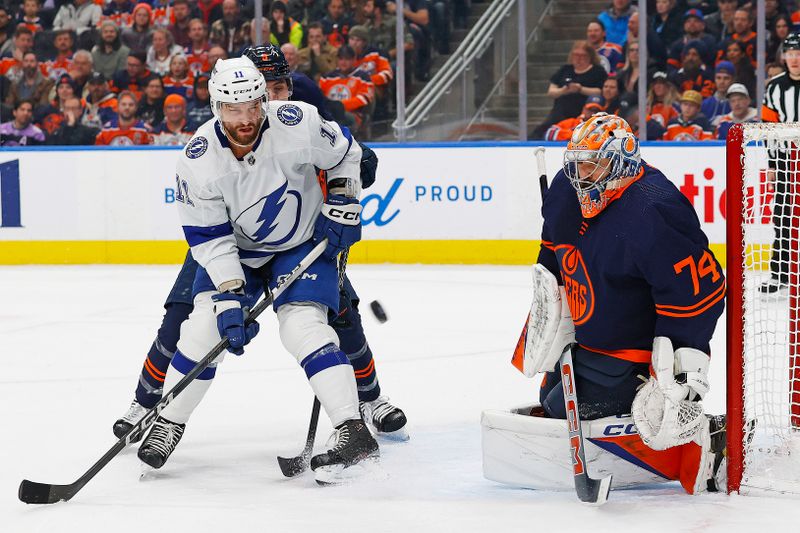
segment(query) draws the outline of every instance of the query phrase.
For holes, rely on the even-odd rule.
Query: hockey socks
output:
[[[174,399],[161,413],[163,417],[174,423],[185,424],[206,393],[212,382],[217,369],[216,364],[211,363],[215,366],[209,366],[202,372],[178,395]],[[186,357],[178,349],[175,353],[165,379],[164,386],[165,390],[170,390],[187,374],[192,370],[197,363]]]
[[[143,407],[150,409],[162,398],[164,381],[180,335],[180,326],[186,320],[193,309],[192,305],[177,303],[168,305],[156,338],[150,348],[142,368],[135,394],[136,401]]]
[[[379,398],[381,391],[375,368],[375,364],[371,350],[366,340],[357,352],[351,353],[344,348],[348,358],[353,368],[356,381],[359,400],[363,402],[370,402]]]
[[[310,354],[300,362],[316,395],[335,427],[341,424],[346,420],[360,420],[358,396],[356,390],[356,381],[353,373],[353,369],[344,353],[335,345],[331,343]]]

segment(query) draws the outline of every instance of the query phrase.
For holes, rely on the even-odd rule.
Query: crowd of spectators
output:
[[[200,124],[212,117],[208,88],[209,74],[218,59],[238,56],[255,41],[255,0],[151,0],[135,3],[130,0],[7,0],[0,10],[0,146],[44,144],[71,145],[184,144]],[[365,137],[372,118],[389,118],[394,88],[396,16],[396,4],[390,0],[263,0],[262,41],[280,46],[291,68],[315,80],[327,99],[342,102],[333,109],[344,109],[342,118]],[[424,82],[429,78],[431,58],[434,53],[449,53],[449,28],[466,25],[469,0],[404,0],[405,39],[403,47],[409,74]]]
[[[757,93],[756,18],[756,2],[748,0],[648,0],[647,73],[639,73],[639,16],[637,2],[629,0],[613,0],[608,7],[587,25],[585,33],[572,47],[566,64],[560,67],[551,78],[547,93],[554,101],[550,114],[531,133],[531,139],[567,140],[571,125],[590,110],[623,115],[638,131],[638,86],[640,79],[647,82],[646,136],[648,140],[697,141],[724,139],[730,126],[735,123],[759,121],[760,103],[754,101]],[[769,80],[785,70],[781,44],[790,32],[800,31],[800,4],[792,0],[765,0],[766,28],[765,80]]]

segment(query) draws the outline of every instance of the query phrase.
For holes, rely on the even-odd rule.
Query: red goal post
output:
[[[737,124],[731,128],[726,142],[727,193],[727,435],[728,487],[731,492],[771,492],[800,494],[800,342],[798,322],[800,315],[800,259],[798,255],[800,230],[800,123],[794,124]],[[765,291],[773,278],[780,283],[776,292]]]

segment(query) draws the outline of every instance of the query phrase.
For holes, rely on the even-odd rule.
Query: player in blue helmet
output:
[[[376,434],[396,440],[408,439],[405,414],[382,395],[371,350],[365,336],[358,308],[359,298],[345,274],[340,294],[340,309],[338,315],[329,315],[330,324],[339,336],[342,350],[347,354],[355,373],[362,416]],[[156,337],[148,352],[140,374],[134,400],[126,413],[114,423],[113,430],[115,435],[120,438],[162,398],[164,379],[177,347],[181,325],[193,310],[192,289],[198,264],[188,251],[184,263],[164,306],[166,311]],[[306,87],[306,82],[294,83],[302,74],[293,75],[281,50],[273,45],[247,47],[243,55],[251,59],[264,76],[270,100],[301,100],[316,106],[320,111],[320,115],[325,118],[324,99],[319,91],[319,101],[300,99],[307,91],[295,91],[300,87]],[[366,189],[374,182],[377,158],[372,150],[362,145],[361,175],[362,185]]]

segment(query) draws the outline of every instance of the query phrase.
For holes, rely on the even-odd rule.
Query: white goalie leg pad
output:
[[[663,337],[655,337],[652,355],[652,364],[656,377],[651,377],[637,393],[632,404],[632,415],[641,438],[653,450],[663,450],[690,442],[697,436],[703,424],[708,424],[701,403],[687,400],[691,393],[689,386],[675,381],[675,353],[670,339]]]
[[[338,346],[339,340],[335,331],[328,325],[327,316],[327,308],[323,305],[312,302],[292,302],[280,306],[277,310],[277,316],[279,324],[279,332],[282,343],[288,352],[300,363],[305,357],[326,345],[332,343]]]
[[[524,344],[523,373],[528,377],[532,377],[541,372],[553,371],[564,348],[575,340],[575,329],[565,295],[564,288],[559,286],[554,275],[541,264],[536,264],[532,266],[533,289],[533,300],[525,329],[521,335],[525,335]]]
[[[483,469],[484,477],[490,480],[514,486],[544,490],[574,490],[573,467],[569,449],[569,437],[565,420],[531,416],[527,414],[533,406],[527,405],[507,411],[493,410],[484,411],[481,416]],[[625,438],[636,434],[635,426],[630,416],[613,416],[591,421],[582,421],[582,428],[585,439],[585,456],[589,473],[594,477],[603,477],[613,473],[615,487],[627,487],[664,482],[668,480],[598,446],[592,439],[614,448],[613,441],[618,438]]]
[[[188,319],[181,326],[181,333],[177,346],[178,350],[189,360],[198,361],[204,357],[220,340],[211,298],[214,292],[206,292],[196,295],[194,302],[194,308]],[[195,379],[160,413],[163,417],[175,423],[186,423],[194,410],[203,398],[214,379]],[[168,392],[185,376],[170,364],[164,383],[164,391]],[[224,358],[227,351],[223,351],[208,367],[215,368]]]

